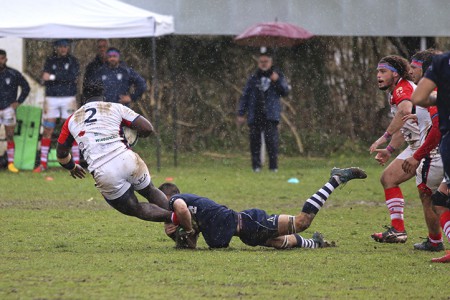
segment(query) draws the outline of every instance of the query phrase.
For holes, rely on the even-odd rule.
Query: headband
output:
[[[412,59],[411,65],[418,67],[420,67],[420,69],[423,65],[423,61],[422,60]]]
[[[379,63],[377,67],[377,69],[384,68],[390,70],[394,72],[399,73],[398,70],[387,63]]]
[[[120,52],[119,52],[115,50],[109,50],[108,52],[107,50],[107,55],[111,55],[120,56]]]

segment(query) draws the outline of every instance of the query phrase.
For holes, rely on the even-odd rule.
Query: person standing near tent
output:
[[[29,85],[27,81],[20,72],[7,66],[6,64],[7,60],[7,54],[5,50],[0,49],[0,126],[3,124],[5,128],[7,147],[8,170],[13,173],[18,173],[19,171],[14,164],[14,153],[15,149],[14,138],[14,133],[16,122],[16,110],[19,105],[24,102],[30,91]],[[18,91],[19,86],[21,90],[19,97],[17,97]]]
[[[278,126],[281,115],[281,105],[280,98],[288,95],[289,91],[289,87],[283,73],[273,67],[272,56],[270,51],[266,48],[262,47],[259,53],[258,62],[258,68],[255,73],[250,76],[243,90],[239,106],[237,120],[238,124],[242,124],[246,121],[244,117],[247,113],[247,122],[250,131],[249,136],[252,168],[254,172],[260,172],[262,167],[261,156],[262,133],[263,133],[269,157],[269,170],[273,172],[278,172],[278,153],[279,137]]]
[[[98,39],[96,42],[97,53],[95,57],[86,67],[84,75],[83,85],[86,85],[87,82],[93,79],[94,79],[96,73],[107,61],[107,56],[106,52],[109,46],[109,43],[107,39]]]
[[[70,41],[66,39],[61,39],[54,42],[55,51],[54,55],[46,59],[41,80],[44,82],[46,95],[44,104],[43,119],[43,123],[44,129],[41,141],[40,165],[33,170],[34,173],[39,173],[47,169],[47,161],[51,143],[51,139],[56,125],[56,121],[59,117],[63,121],[69,117],[77,108],[76,98],[77,90],[77,82],[80,70],[79,63],[76,57],[70,54]],[[80,158],[78,145],[75,142],[72,148],[72,155],[74,160],[78,162]]]
[[[137,101],[147,89],[146,82],[144,78],[131,68],[122,63],[120,59],[121,53],[117,48],[110,47],[107,51],[107,63],[100,68],[98,70],[95,76],[96,79],[100,79],[103,83],[105,87],[105,97],[107,102],[121,103],[122,104],[128,106],[133,102]],[[130,91],[133,86],[133,92]]]

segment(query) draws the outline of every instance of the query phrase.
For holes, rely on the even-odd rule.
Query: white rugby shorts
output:
[[[54,97],[49,96],[45,97],[44,106],[43,119],[50,119],[57,118],[66,119],[75,112],[77,108],[76,97],[74,96]]]
[[[414,153],[417,148],[413,149],[412,150],[411,146],[407,146],[396,158],[397,159],[405,160],[407,158],[411,157]]]
[[[16,114],[14,109],[10,107],[8,107],[0,111],[0,125],[11,126],[15,126],[16,124]]]
[[[93,173],[94,179],[96,183],[96,187],[103,196],[108,200],[114,200],[120,197],[132,186],[136,190],[140,190],[149,185],[151,181],[151,177],[145,162],[141,159],[139,155],[131,150],[123,152],[98,168]]]
[[[431,158],[426,158],[422,159],[419,166],[416,171],[416,185],[425,184],[433,193],[436,191],[443,180],[444,174],[444,170],[442,161],[440,155],[436,155]]]

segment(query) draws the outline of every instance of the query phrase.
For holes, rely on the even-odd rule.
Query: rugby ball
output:
[[[138,138],[137,130],[129,128],[130,127],[123,127],[124,137],[127,143],[131,146],[133,146],[137,144]]]

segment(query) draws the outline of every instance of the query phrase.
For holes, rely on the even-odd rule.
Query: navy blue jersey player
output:
[[[204,197],[192,194],[181,194],[176,185],[169,183],[165,183],[158,188],[168,197],[170,209],[177,214],[189,209],[191,215],[198,227],[198,231],[201,232],[209,248],[221,248],[228,247],[233,236],[237,236],[246,244],[252,246],[265,246],[280,249],[297,247],[310,248],[324,247],[330,244],[323,240],[322,234],[315,232],[312,239],[306,239],[297,234],[308,228],[314,218],[330,195],[339,185],[354,179],[362,179],[367,177],[366,173],[358,168],[349,168],[343,169],[333,168],[328,182],[305,202],[302,211],[296,216],[282,214],[278,215],[274,214],[269,215],[263,210],[255,208],[237,212]],[[173,235],[178,226],[172,223],[166,223],[165,228],[166,234]],[[197,234],[194,229],[189,228],[188,234],[193,235]]]
[[[450,200],[448,195],[450,186],[450,51],[441,55],[435,56],[431,65],[413,93],[411,101],[416,105],[427,107],[434,105],[438,107],[439,121],[439,128],[442,136],[439,148],[444,168],[445,179],[447,186],[442,187],[432,196],[434,209],[440,217],[440,223],[444,233],[450,242]],[[442,257],[432,259],[432,262],[450,263],[450,251]],[[432,93],[437,87],[437,95]]]

